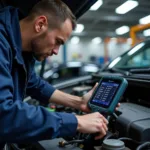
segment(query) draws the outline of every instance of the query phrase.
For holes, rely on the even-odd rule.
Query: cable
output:
[[[6,144],[5,143],[4,150],[10,150],[8,145]]]
[[[138,146],[136,150],[141,150],[143,148],[150,147],[150,142],[146,142]]]
[[[63,147],[67,145],[77,143],[81,143],[85,141],[83,140],[73,140],[68,142],[64,141],[60,141],[59,144],[60,147]]]
[[[18,148],[19,147],[15,144],[10,144],[11,147],[15,149],[13,150],[20,150],[22,149]]]
[[[109,132],[107,132],[106,137],[105,135],[104,140],[107,139],[113,138],[117,138],[118,134],[117,132],[113,133]]]
[[[114,113],[112,114],[115,119],[118,119],[118,115],[117,117],[116,113]]]
[[[142,143],[134,140],[130,138],[124,137],[118,139],[124,141],[125,140],[130,141],[136,144],[142,144]]]

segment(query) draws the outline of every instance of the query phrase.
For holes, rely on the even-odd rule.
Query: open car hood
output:
[[[61,0],[63,1],[68,5],[76,17],[77,19],[87,11],[97,0]],[[28,14],[30,10],[36,3],[40,1],[41,0],[0,0],[0,4],[3,6],[11,5],[17,7],[26,15]]]

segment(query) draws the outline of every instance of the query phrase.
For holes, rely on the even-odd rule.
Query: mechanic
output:
[[[75,17],[67,6],[61,0],[43,0],[36,4],[27,17],[20,19],[21,15],[17,9],[13,7],[5,7],[0,10],[0,76],[0,142],[1,148],[6,142],[13,143],[31,142],[66,136],[75,135],[77,131],[83,133],[99,133],[95,139],[100,139],[107,133],[107,120],[99,113],[94,113],[78,116],[73,114],[52,112],[51,113],[41,106],[36,106],[30,105],[22,101],[24,100],[25,94],[29,95],[33,98],[38,100],[46,104],[50,102],[59,104],[75,108],[85,112],[89,112],[87,105],[87,103],[92,93],[96,86],[96,84],[91,91],[81,97],[79,97],[64,93],[56,89],[36,75],[34,71],[34,66],[35,60],[41,61],[48,57],[48,56],[57,55],[59,50],[60,45],[64,44],[70,36],[72,31],[75,27],[76,23]]]

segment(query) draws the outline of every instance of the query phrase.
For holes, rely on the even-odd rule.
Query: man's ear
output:
[[[48,29],[48,24],[47,17],[45,16],[40,16],[36,18],[35,23],[35,31],[38,33],[45,31]]]

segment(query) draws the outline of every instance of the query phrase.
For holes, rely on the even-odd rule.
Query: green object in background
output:
[[[47,107],[46,109],[51,112],[55,112],[55,109],[53,108],[54,109]]]

